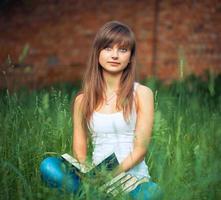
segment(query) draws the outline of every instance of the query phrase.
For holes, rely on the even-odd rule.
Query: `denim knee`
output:
[[[130,197],[134,200],[157,200],[162,199],[162,191],[160,189],[159,185],[154,182],[150,181],[149,182],[143,183],[138,186],[132,191],[129,194]]]
[[[40,171],[42,179],[46,184],[50,187],[61,189],[65,189],[67,191],[72,192],[76,192],[78,188],[80,183],[80,179],[79,178],[64,162],[62,158],[54,157],[48,157],[41,162],[40,167]]]

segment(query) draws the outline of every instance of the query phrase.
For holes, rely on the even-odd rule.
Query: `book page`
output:
[[[149,181],[147,177],[141,178],[143,179],[138,179],[137,177],[130,175],[132,174],[128,174],[124,172],[120,174],[107,183],[102,186],[102,190],[110,194],[115,197],[116,196],[119,194],[121,194],[123,192],[127,193],[135,189],[138,185],[142,183],[147,182]]]
[[[75,167],[81,172],[83,173],[87,173],[89,171],[94,167],[92,166],[86,167],[86,166],[80,163],[78,163],[80,162],[68,154],[66,153],[60,156]]]

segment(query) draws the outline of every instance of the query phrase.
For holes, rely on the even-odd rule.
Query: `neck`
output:
[[[117,91],[119,87],[120,81],[120,80],[122,73],[116,74],[112,74],[104,72],[103,73],[104,79],[106,83],[107,89],[106,87],[106,92],[109,93],[115,91]]]

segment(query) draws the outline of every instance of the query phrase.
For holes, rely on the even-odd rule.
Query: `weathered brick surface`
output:
[[[40,87],[63,81],[67,81],[71,82],[81,78],[84,72],[91,44],[98,28],[106,22],[110,20],[119,20],[131,26],[135,33],[138,45],[137,66],[140,78],[156,76],[163,80],[168,81],[178,77],[179,63],[179,58],[185,58],[185,73],[195,73],[198,75],[202,74],[205,69],[211,69],[216,73],[221,73],[221,2],[217,0],[192,1],[168,0],[162,1],[152,0],[148,1],[142,0],[137,1],[133,0],[114,0],[110,1],[100,0],[93,0],[89,1],[83,0],[69,0],[65,1],[47,0],[32,0],[9,8],[2,12],[0,18],[0,88],[5,87],[15,88],[21,85],[27,85],[31,88]],[[8,60],[15,64],[19,62],[19,57],[25,44],[29,44],[29,50],[28,54],[23,63],[29,66],[12,67]]]

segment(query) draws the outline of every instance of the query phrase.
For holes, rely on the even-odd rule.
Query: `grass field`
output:
[[[158,81],[154,79],[144,82],[154,90],[155,96],[155,120],[152,139],[146,158],[153,181],[157,182],[164,192],[164,199],[169,200],[190,200],[197,199],[202,200],[217,199],[221,199],[221,116],[220,77],[214,80],[203,81],[195,77],[190,77],[185,80],[175,82],[169,86],[162,86]],[[26,90],[11,94],[6,91],[2,91],[0,95],[0,155],[1,159],[0,170],[0,199],[14,199],[18,200],[29,199],[37,200],[76,199],[72,195],[59,193],[55,190],[46,188],[41,181],[39,170],[39,165],[42,159],[48,155],[59,155],[66,152],[71,153],[72,137],[71,104],[71,100],[77,91],[76,87],[69,86],[67,87],[53,87],[37,91],[29,92]],[[88,190],[87,199],[95,199]]]

